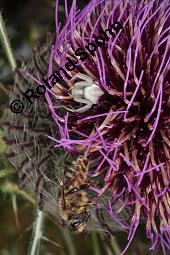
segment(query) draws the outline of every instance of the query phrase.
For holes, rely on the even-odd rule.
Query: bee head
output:
[[[75,233],[81,233],[84,229],[87,223],[91,216],[90,214],[86,212],[86,213],[81,214],[76,216],[71,216],[69,220],[69,226],[70,230],[74,232]]]

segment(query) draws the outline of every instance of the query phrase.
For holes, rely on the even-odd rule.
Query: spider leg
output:
[[[82,113],[90,109],[92,105],[91,101],[90,103],[89,103],[86,105],[82,107],[75,110],[77,112]]]
[[[79,98],[74,98],[74,101],[86,104],[86,105],[75,110],[76,112],[80,112],[80,113],[84,112],[88,110],[92,107],[92,103],[89,101],[85,99]]]
[[[68,111],[73,112],[75,112],[75,109],[72,109],[65,106],[62,107]]]
[[[87,104],[91,103],[90,104],[92,103],[86,99],[77,97],[76,98],[75,96],[74,101],[81,103]]]
[[[92,83],[89,79],[88,81],[86,80],[84,81],[77,82],[74,84],[74,88],[78,88],[82,87],[91,86],[93,84],[93,80]]]
[[[92,105],[89,101],[87,102],[89,103],[84,106],[77,109],[72,109],[65,106],[63,106],[63,108],[71,112],[78,112],[82,113],[90,109]]]
[[[77,78],[81,79],[88,82],[88,83],[93,84],[93,80],[90,76],[83,74],[79,73],[72,77],[73,78],[69,81],[72,81],[76,79]]]

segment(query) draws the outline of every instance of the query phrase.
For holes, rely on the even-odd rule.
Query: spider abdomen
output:
[[[84,92],[84,98],[90,101],[91,103],[96,104],[98,100],[104,93],[101,89],[97,84],[93,84],[90,86],[85,87]]]

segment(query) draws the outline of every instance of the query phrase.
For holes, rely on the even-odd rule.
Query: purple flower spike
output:
[[[60,133],[60,139],[56,139],[56,147],[61,146],[68,151],[88,153],[89,158],[93,161],[89,176],[97,177],[103,181],[100,187],[93,188],[101,198],[107,191],[111,194],[106,209],[114,220],[124,210],[128,210],[130,214],[128,245],[134,237],[138,224],[142,222],[146,222],[146,235],[151,241],[151,249],[155,248],[156,244],[160,241],[165,255],[170,246],[170,70],[170,2],[166,0],[141,0],[137,1],[129,0],[92,0],[81,12],[77,7],[74,0],[70,10],[65,5],[66,15],[66,21],[62,30],[58,23],[58,1],[56,1],[56,39],[52,49],[48,72],[49,81],[54,85],[52,92],[47,93],[48,104]],[[120,202],[120,208],[114,211],[115,202]],[[55,80],[61,75],[63,80]],[[52,75],[56,70],[57,78]],[[59,107],[63,107],[64,111],[59,111]]]

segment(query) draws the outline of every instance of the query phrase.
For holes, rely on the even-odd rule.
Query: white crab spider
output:
[[[82,113],[88,110],[92,107],[93,104],[97,104],[98,99],[104,94],[104,93],[99,86],[98,82],[94,82],[92,78],[84,74],[78,73],[70,80],[71,82],[78,78],[82,80],[84,81],[82,81],[76,82],[71,89],[71,95],[76,102],[83,103],[86,105],[75,110],[76,111]]]

